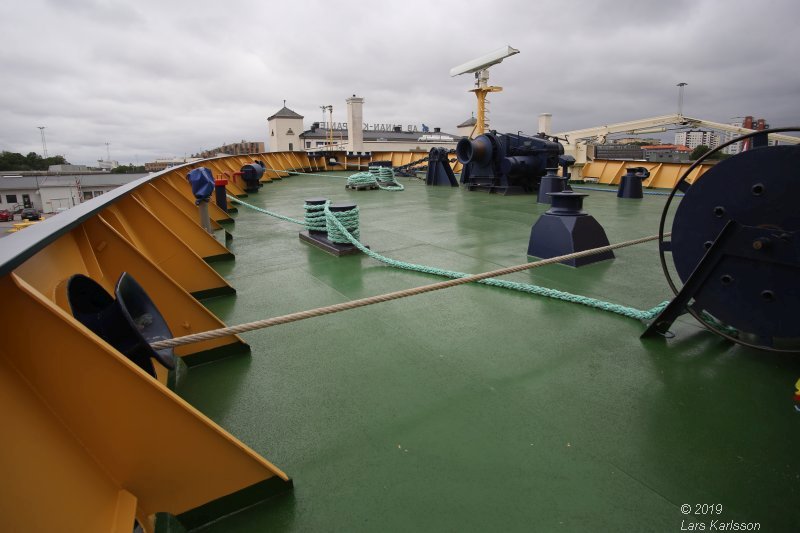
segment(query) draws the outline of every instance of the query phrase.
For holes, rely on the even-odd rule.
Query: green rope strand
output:
[[[350,243],[358,248],[362,252],[372,258],[393,267],[454,279],[469,276],[465,273],[447,270],[391,259],[371,250],[358,241],[360,234],[358,209],[342,212],[330,212],[329,203],[311,206],[315,209],[322,207],[329,239],[333,242]],[[642,310],[589,297],[577,295],[563,291],[534,285],[493,278],[478,281],[483,284],[527,293],[579,304],[639,320],[646,321],[653,320],[666,306],[669,302],[665,301],[649,310]],[[250,204],[229,195],[230,199],[248,208],[287,221],[306,226],[305,222],[290,218]],[[306,214],[310,206],[306,203]],[[319,225],[312,229],[321,229]]]
[[[329,202],[323,205],[323,213],[326,219],[328,238],[331,242],[344,244],[352,240],[356,241],[360,237],[359,220],[359,210],[357,206],[353,210],[332,212],[329,209]]]
[[[256,206],[243,201],[237,197],[227,194],[227,198],[231,200],[233,203],[242,205],[248,208],[279,219],[301,225],[306,226],[305,222],[276,213]]]
[[[304,223],[308,230],[323,231],[327,231],[326,216],[324,211],[325,205],[323,204],[309,204],[307,203],[303,205],[305,210]]]
[[[359,172],[348,177],[347,185],[351,186],[366,185],[377,185],[378,189],[389,191],[403,191],[405,186],[395,181],[394,173],[392,169],[388,167],[384,167],[370,166],[368,172]]]
[[[652,320],[670,303],[666,301],[646,311],[589,297],[572,294],[564,291],[542,287],[535,285],[490,278],[477,282],[487,285],[509,289],[579,304],[643,321]],[[334,225],[347,240],[361,251],[370,257],[393,267],[451,278],[459,278],[468,276],[469,274],[395,260],[384,256],[369,249],[348,233],[347,228],[339,224],[337,220],[329,218],[329,225]],[[325,212],[327,216],[330,212],[326,205]]]

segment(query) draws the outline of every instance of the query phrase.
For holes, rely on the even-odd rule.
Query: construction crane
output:
[[[502,92],[502,87],[489,85],[489,67],[500,63],[506,58],[520,52],[510,46],[505,46],[487,54],[450,69],[450,77],[468,73],[474,73],[475,79],[475,88],[470,91],[475,93],[477,98],[477,121],[470,138],[482,135],[488,128],[488,115],[486,95],[491,92]]]

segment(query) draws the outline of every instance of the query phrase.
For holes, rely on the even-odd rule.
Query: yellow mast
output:
[[[474,92],[477,98],[477,121],[471,137],[473,138],[484,133],[488,123],[486,116],[486,95],[491,92],[501,92],[503,87],[495,86],[486,86],[484,87],[480,87],[470,90],[470,92]]]

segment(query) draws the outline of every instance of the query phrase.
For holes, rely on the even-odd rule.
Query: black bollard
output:
[[[334,242],[329,239],[327,230],[323,231],[319,230],[309,230],[298,233],[300,240],[310,244],[326,252],[336,256],[349,255],[360,253],[359,249],[350,243],[340,243]],[[349,203],[331,204],[328,209],[333,213],[354,210],[358,205]],[[309,198],[304,201],[312,205],[322,205],[329,200],[325,198]],[[358,235],[353,235],[358,239]]]
[[[621,177],[617,195],[619,198],[642,199],[643,197],[642,181],[650,176],[649,171],[643,167],[631,167],[626,169],[627,173]]]
[[[550,194],[552,201],[552,207],[538,219],[532,228],[527,255],[544,259],[609,245],[609,241],[603,228],[592,216],[582,210],[583,199],[589,194],[564,191]],[[613,250],[601,253],[560,262],[569,266],[578,267],[596,262],[614,258]]]
[[[548,204],[552,204],[552,199],[549,193],[561,192],[567,189],[566,183],[568,178],[558,176],[555,169],[551,168],[547,170],[547,174],[541,178],[538,191],[537,203]]]

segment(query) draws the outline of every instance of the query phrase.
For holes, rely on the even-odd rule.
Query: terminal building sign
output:
[[[402,132],[402,125],[398,124],[384,123],[377,123],[373,124],[363,123],[363,131],[378,132],[394,132],[396,128],[400,127]],[[331,123],[327,122],[321,122],[321,128],[325,129],[329,129],[329,123],[333,126],[331,129],[338,130],[347,130],[347,122],[335,122]],[[407,125],[404,131],[411,132],[419,132],[420,130],[416,125]],[[427,128],[423,125],[422,130],[426,132]]]

